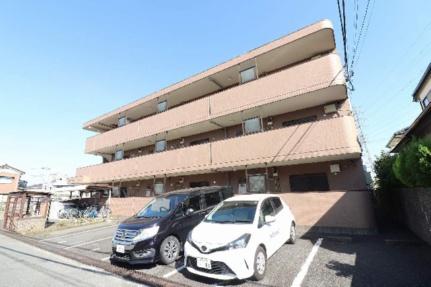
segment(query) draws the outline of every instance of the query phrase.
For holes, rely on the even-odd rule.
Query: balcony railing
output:
[[[327,55],[292,67],[245,84],[228,89],[212,95],[177,107],[162,113],[151,116],[110,131],[87,138],[85,151],[89,153],[106,152],[108,148],[111,153],[114,146],[153,136],[157,134],[212,120],[246,110],[270,104],[278,101],[290,99],[302,94],[308,93],[344,83],[343,73],[339,73],[342,68],[339,58],[335,53]],[[333,92],[330,99],[319,96],[311,101],[316,106],[331,100],[335,100],[345,98],[345,93],[336,96]]]
[[[80,168],[77,169],[75,182],[84,183],[95,183],[102,182],[123,181],[156,177],[173,176],[209,172],[216,169],[240,169],[246,166],[250,168],[267,165],[272,166],[291,164],[296,164],[353,158],[359,157],[361,152],[357,139],[354,121],[351,116],[342,116],[259,133],[200,145],[194,146],[113,162]]]

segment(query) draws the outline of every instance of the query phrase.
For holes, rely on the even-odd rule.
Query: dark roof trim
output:
[[[417,101],[416,95],[424,83],[429,74],[430,74],[431,70],[431,64],[430,62],[426,69],[419,82],[414,91],[412,95],[413,99],[413,101]]]
[[[393,153],[393,152],[397,152],[399,151],[398,148],[402,146],[408,137],[416,127],[423,119],[425,116],[431,112],[431,105],[428,105],[422,112],[414,121],[407,130],[402,137],[396,146],[393,147],[390,152]]]
[[[7,164],[2,164],[4,165],[0,165],[0,168],[3,168],[8,169],[6,168],[12,169],[18,172],[22,175],[26,173],[22,171]]]

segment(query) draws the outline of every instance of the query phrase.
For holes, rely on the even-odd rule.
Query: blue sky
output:
[[[41,167],[49,167],[52,172],[73,175],[76,167],[99,162],[97,157],[83,154],[85,138],[92,134],[81,129],[84,122],[119,106],[134,100],[309,24],[325,18],[331,19],[336,29],[338,52],[342,52],[337,6],[335,1],[135,1],[84,0],[80,1],[15,1],[0,1],[0,117],[1,123],[0,162],[6,162],[27,172],[27,180],[38,181]],[[353,105],[359,114],[372,156],[378,154],[384,147],[393,132],[410,124],[420,111],[418,104],[412,103],[411,93],[431,58],[431,21],[429,17],[431,1],[381,1],[372,0],[369,11],[372,16],[353,78],[355,90],[351,95]],[[353,21],[354,17],[353,0],[347,0],[348,41],[351,55],[354,35]],[[359,0],[359,16],[363,16],[366,0]]]

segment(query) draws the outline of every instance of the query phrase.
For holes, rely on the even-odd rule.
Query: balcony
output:
[[[328,20],[322,20],[250,51],[169,86],[140,99],[92,119],[84,124],[84,129],[100,132],[115,128],[120,115],[134,120],[154,114],[156,110],[156,104],[160,101],[167,100],[169,107],[174,107],[238,84],[239,80],[238,73],[252,65],[257,65],[259,76],[267,74],[316,56],[334,51],[335,47],[334,33],[332,23]]]
[[[346,98],[343,72],[339,57],[335,53],[327,55],[258,79],[248,83],[228,89],[212,95],[126,125],[86,139],[86,153],[113,153],[118,145],[122,145],[123,149],[127,150],[153,144],[157,134],[161,134],[168,140],[184,137],[238,124],[245,118],[258,115],[262,117],[275,115],[319,105]]]
[[[270,166],[289,165],[347,159],[360,157],[361,150],[357,141],[354,121],[351,116],[342,116],[255,134],[194,146],[108,163],[78,168],[74,182],[85,183],[99,183],[117,181],[124,181],[169,176],[180,176],[189,174],[210,172],[214,170],[228,170],[260,167],[266,165]]]

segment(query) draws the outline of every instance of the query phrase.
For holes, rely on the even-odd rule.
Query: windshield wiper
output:
[[[251,221],[247,220],[235,220],[234,223],[251,223]]]

